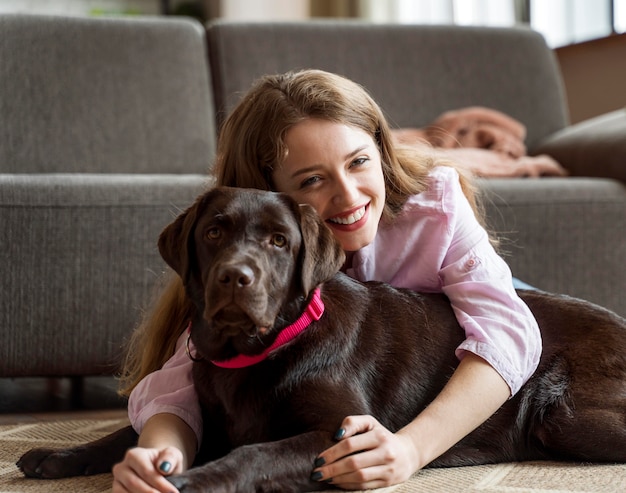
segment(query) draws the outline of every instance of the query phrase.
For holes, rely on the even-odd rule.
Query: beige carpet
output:
[[[603,465],[533,462],[446,469],[425,469],[404,484],[377,491],[387,493],[434,493],[475,492],[498,493],[540,493],[592,492],[621,493],[626,492],[626,465]],[[0,426],[0,493],[100,493],[110,491],[111,476],[107,474],[96,476],[44,481],[23,478],[15,466],[16,461],[22,453],[35,446],[46,446],[63,447],[96,439],[126,424],[123,420],[85,420],[80,420]]]

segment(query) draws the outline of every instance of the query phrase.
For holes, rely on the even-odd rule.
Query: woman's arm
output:
[[[485,360],[469,352],[460,363],[452,377],[439,395],[415,420],[398,433],[408,435],[418,451],[422,451],[417,468],[422,468],[442,454],[479,426],[495,413],[510,396],[510,389],[504,380]]]
[[[123,461],[113,467],[113,479],[112,493],[139,492],[154,492],[171,493],[177,490],[163,476],[182,473],[193,463],[196,449],[196,439],[194,431],[181,419],[173,414],[164,413],[154,415],[145,424],[138,441],[138,447],[128,450]]]
[[[316,464],[325,463],[313,471],[313,478],[322,481],[332,480],[333,484],[345,489],[366,489],[384,487],[407,480],[415,472],[428,464],[449,449],[490,417],[510,396],[509,386],[495,370],[481,358],[471,353],[467,353],[446,386],[434,401],[410,423],[394,435],[370,416],[354,416],[346,418],[342,424],[343,436],[339,443],[320,454]]]
[[[144,448],[165,449],[168,447],[173,447],[181,452],[181,456],[174,467],[181,468],[176,472],[181,472],[188,469],[193,462],[197,448],[196,436],[193,430],[181,419],[175,415],[167,413],[155,415],[147,421],[141,434],[138,441],[138,446]],[[157,466],[161,466],[160,462]]]
[[[192,361],[186,356],[184,344],[186,333],[180,337],[175,354],[166,362],[162,368],[144,377],[131,393],[128,406],[129,418],[134,428],[139,434],[138,447],[129,450],[123,461],[114,467],[113,493],[134,492],[172,492],[177,490],[163,476],[183,472],[192,464],[202,435],[202,424],[200,406],[191,375]]]
[[[128,413],[130,422],[137,433],[143,435],[144,428],[153,417],[162,414],[175,415],[194,431],[194,441],[197,445],[201,442],[203,426],[200,405],[192,377],[192,362],[186,354],[185,348],[186,332],[179,339],[174,355],[158,370],[151,373],[142,379],[130,394],[128,405]]]

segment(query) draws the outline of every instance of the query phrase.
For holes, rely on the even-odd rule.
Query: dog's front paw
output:
[[[293,481],[278,482],[267,474],[255,474],[241,467],[234,469],[219,467],[217,463],[211,463],[191,469],[180,475],[166,478],[182,493],[235,493],[245,491],[254,491],[259,493],[280,491],[284,493],[296,493],[302,491]]]
[[[181,493],[200,493],[203,491],[209,491],[209,489],[212,485],[210,481],[208,484],[202,482],[197,476],[197,474],[191,474],[187,472],[180,475],[172,476],[167,478],[178,490]],[[210,489],[210,491],[215,491],[217,490]]]
[[[191,469],[179,475],[173,476],[166,478],[182,493],[202,493],[206,492],[217,493],[235,493],[241,491],[264,491],[251,487],[245,480],[245,475],[240,472],[230,471],[226,471],[220,468],[212,467],[216,463],[206,464],[206,465]]]
[[[62,449],[38,448],[30,450],[26,453],[17,461],[16,465],[25,476],[33,478],[48,479],[54,479],[75,476],[98,474],[106,471],[106,465],[90,460],[89,454],[85,454],[84,449],[78,448]]]

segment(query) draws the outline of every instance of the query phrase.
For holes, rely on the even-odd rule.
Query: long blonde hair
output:
[[[216,185],[222,185],[270,190],[274,189],[272,177],[286,155],[285,136],[288,130],[298,123],[308,118],[317,118],[360,128],[372,137],[380,150],[386,193],[386,201],[382,221],[392,221],[401,210],[407,198],[426,190],[428,174],[435,165],[453,165],[439,160],[425,152],[393,145],[389,127],[381,109],[360,85],[341,76],[318,70],[306,70],[262,77],[257,81],[224,122],[220,132],[214,171]],[[193,312],[193,306],[185,294],[180,278],[172,274],[165,288],[132,336],[121,377],[120,394],[127,396],[143,377],[162,366],[173,353],[177,341]],[[460,172],[462,188],[480,220],[475,190],[468,179]]]

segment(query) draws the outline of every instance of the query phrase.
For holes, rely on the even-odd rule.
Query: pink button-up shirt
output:
[[[462,192],[457,171],[448,167],[437,167],[430,173],[430,185],[427,191],[409,198],[398,218],[391,224],[381,224],[373,242],[356,253],[347,274],[361,281],[375,280],[423,292],[443,292],[449,299],[457,319],[465,331],[466,339],[455,351],[460,360],[469,351],[485,359],[506,381],[513,396],[537,368],[541,351],[541,336],[533,315],[514,290],[511,271],[489,242],[487,233],[477,220],[469,203]],[[185,354],[185,333],[179,340],[175,354],[158,370],[144,378],[131,393],[128,409],[130,421],[139,434],[147,419],[158,413],[172,413],[184,420],[194,431],[200,444],[202,435],[201,411],[191,376],[192,361]]]

